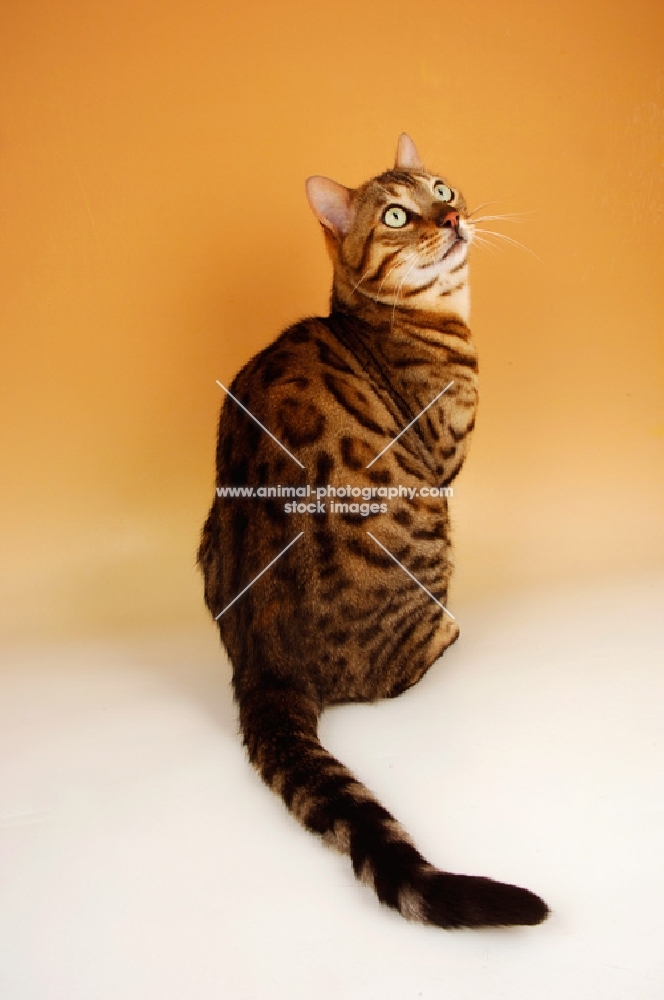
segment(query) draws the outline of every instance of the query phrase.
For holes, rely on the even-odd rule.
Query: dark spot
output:
[[[290,353],[283,351],[279,351],[269,355],[264,361],[261,373],[261,381],[264,388],[270,387],[273,383],[282,378],[289,369],[293,359]]]
[[[334,535],[329,530],[318,530],[314,532],[314,541],[318,544],[320,557],[323,561],[328,562],[332,559],[335,553],[336,545]]]
[[[409,568],[413,573],[425,569],[432,569],[437,568],[440,562],[438,558],[431,559],[423,555],[418,555],[411,563]]]
[[[343,645],[348,639],[351,633],[347,630],[341,629],[331,633],[328,633],[326,637],[329,642],[335,645]]]
[[[477,358],[473,355],[467,355],[451,351],[447,351],[447,360],[448,364],[453,364],[470,368],[470,369],[475,371],[478,367]]]
[[[365,516],[360,513],[343,513],[339,515],[341,520],[346,523],[352,525],[357,525],[361,524],[366,523],[367,519]]]
[[[289,516],[284,512],[284,502],[279,500],[269,499],[263,502],[263,509],[268,519],[274,523],[284,523]]]
[[[374,624],[361,631],[358,636],[358,640],[361,646],[365,646],[370,640],[378,637],[382,631],[382,624]]]
[[[332,456],[326,451],[321,451],[317,453],[316,461],[315,486],[323,486],[328,485],[332,471],[334,467],[334,462]]]
[[[306,323],[302,322],[291,328],[288,332],[289,339],[294,343],[299,344],[307,342],[310,340],[311,335]]]
[[[411,532],[411,537],[414,539],[428,540],[445,538],[445,523],[442,519],[435,523],[431,529],[417,528]]]
[[[362,468],[363,464],[356,454],[356,443],[354,439],[346,436],[341,439],[340,446],[342,459],[345,466],[353,470],[358,470]]]
[[[384,485],[389,485],[392,481],[393,477],[389,469],[372,468],[372,469],[368,471],[368,477],[372,483]]]
[[[335,600],[343,591],[349,589],[352,585],[351,581],[340,576],[330,587],[329,589],[321,594],[322,598],[327,601]],[[323,574],[321,571],[320,575],[322,578]]]
[[[371,403],[367,396],[358,388],[357,384],[345,378],[338,376],[331,372],[325,372],[324,381],[326,387],[341,406],[354,417],[364,427],[384,437],[385,432],[375,419]]]
[[[248,468],[248,458],[244,456],[240,458],[235,458],[229,469],[230,485],[236,485],[241,486],[247,484]]]
[[[257,469],[258,485],[261,486],[265,485],[269,482],[270,476],[270,467],[268,462],[262,462],[258,464]]]
[[[279,434],[286,443],[296,447],[314,442],[322,435],[325,424],[325,417],[312,402],[289,397],[285,397],[281,402],[278,409],[276,422]]]
[[[326,366],[345,373],[352,373],[352,370],[343,357],[339,354],[327,343],[317,337],[316,342],[320,360]]]

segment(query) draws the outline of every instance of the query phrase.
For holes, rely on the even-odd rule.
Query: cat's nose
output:
[[[453,209],[450,209],[443,214],[442,214],[438,221],[437,225],[442,228],[449,228],[458,231],[460,219],[459,212]]]

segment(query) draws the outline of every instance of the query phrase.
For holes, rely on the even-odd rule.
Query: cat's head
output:
[[[462,195],[438,174],[430,174],[423,166],[413,141],[405,133],[399,139],[394,168],[351,190],[326,177],[312,176],[306,182],[307,196],[312,210],[323,226],[334,269],[333,299],[337,305],[361,313],[369,304],[455,314],[467,322],[469,307],[467,254],[474,230]]]

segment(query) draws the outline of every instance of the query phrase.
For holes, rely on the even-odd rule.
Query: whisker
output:
[[[406,279],[411,272],[416,266],[416,262],[414,262],[407,271],[404,275],[399,285],[393,307],[391,327],[391,332],[393,332],[395,317],[396,309],[403,285]]]
[[[476,221],[482,221],[474,218],[475,214],[490,205],[500,203],[496,200],[492,200],[481,204],[468,214],[466,218]],[[506,213],[503,215],[496,217],[505,218],[515,218],[519,216],[535,214],[535,210],[522,210],[522,211]]]
[[[493,246],[487,238],[482,234],[474,233],[472,241],[471,246],[480,245]]]
[[[353,288],[351,294],[354,293],[362,282],[367,276],[370,272],[372,268],[369,268]]]
[[[476,245],[488,249],[495,257],[495,254],[498,249],[504,249],[501,247],[499,248],[495,246],[481,236],[476,235],[473,239],[471,246]]]
[[[469,213],[468,214],[467,218],[471,219],[475,213],[488,206],[492,204],[499,204],[498,200],[493,200],[482,203]]]
[[[522,249],[534,256],[542,264],[542,258],[528,247],[517,240],[507,235],[489,230],[480,230],[478,231],[486,236],[492,236],[498,239],[501,239]]]
[[[404,258],[397,261],[388,271],[384,277],[381,282],[378,290],[378,294],[380,294],[382,290],[384,284],[387,279],[392,272],[403,263],[417,256],[417,252],[415,251]]]
[[[491,221],[495,220],[499,221],[518,222],[524,222],[525,220],[519,217],[524,213],[507,213],[503,214],[498,214],[481,216],[472,220],[473,225],[487,221]]]

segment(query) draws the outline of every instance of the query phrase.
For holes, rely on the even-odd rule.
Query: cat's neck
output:
[[[396,303],[380,301],[370,296],[358,286],[352,286],[343,273],[335,275],[331,300],[331,311],[350,314],[374,327],[382,329],[386,326],[393,327],[396,315],[407,316],[410,322],[418,325],[418,316],[435,317],[444,320],[448,318],[468,325],[470,316],[470,300],[467,262],[460,274],[444,278],[428,289],[424,289],[415,296],[403,296]]]
[[[457,315],[447,312],[408,309],[402,306],[388,307],[380,304],[369,310],[365,308],[362,315],[332,298],[331,312],[327,322],[334,334],[355,356],[367,373],[389,383],[392,395],[408,401],[410,406],[416,410],[446,385],[452,376],[449,365],[461,365],[469,374],[477,370],[477,358],[469,326]]]
[[[470,342],[471,336],[468,324],[469,304],[468,285],[443,298],[443,304],[436,298],[421,303],[421,307],[416,309],[409,305],[382,303],[366,298],[359,301],[355,298],[350,302],[337,294],[337,289],[333,288],[330,306],[330,315],[345,317],[354,328],[370,341],[384,343],[388,341],[401,342],[411,334],[417,333],[426,338],[427,342],[434,346],[451,335]]]

